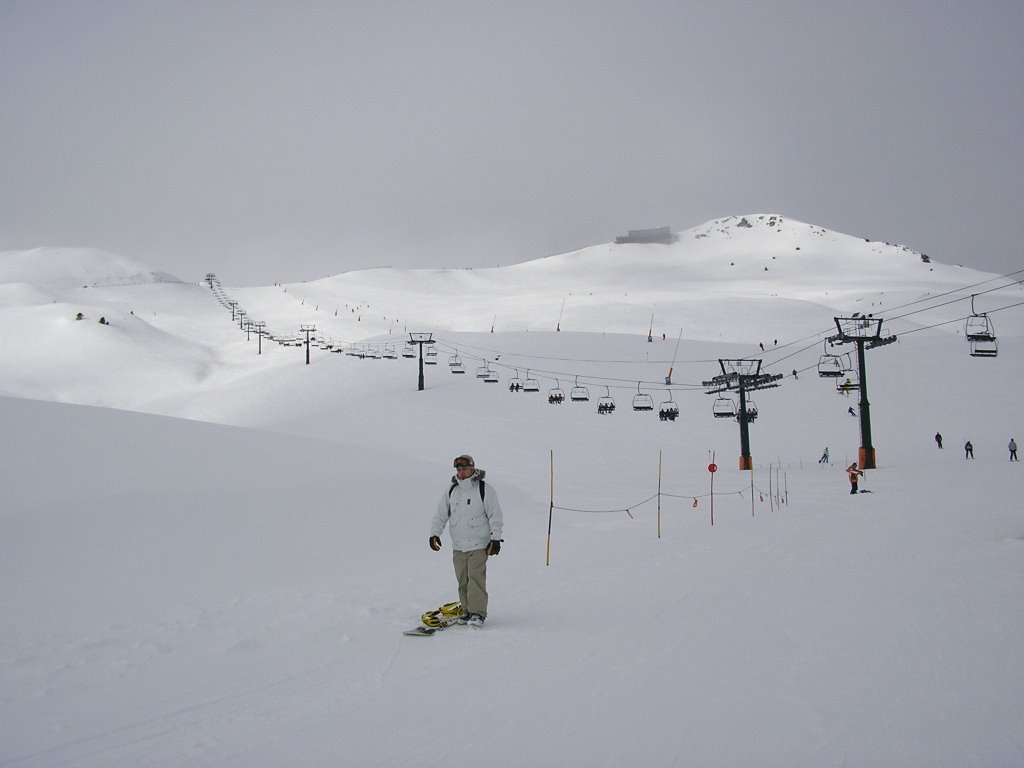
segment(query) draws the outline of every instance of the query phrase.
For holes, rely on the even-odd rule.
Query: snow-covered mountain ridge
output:
[[[829,333],[834,314],[884,313],[917,301],[913,313],[886,329],[896,333],[933,324],[939,333],[960,334],[970,292],[1002,284],[987,273],[925,261],[908,248],[867,241],[775,215],[759,214],[719,219],[679,233],[673,244],[604,244],[505,267],[482,269],[377,269],[345,273],[309,283],[232,289],[229,276],[220,276],[225,294],[276,336],[298,334],[300,326],[315,326],[315,336],[338,345],[370,341],[405,341],[408,330],[427,331],[458,345],[452,334],[496,332],[504,341],[493,353],[475,352],[475,358],[505,354],[510,366],[560,371],[552,376],[597,375],[660,382],[664,370],[610,369],[606,366],[550,366],[523,354],[533,343],[515,333],[561,331],[563,354],[574,355],[567,333],[607,333],[752,346],[769,342],[774,346]],[[201,277],[186,284],[128,258],[86,249],[40,249],[0,254],[0,317],[5,327],[29,330],[0,336],[0,352],[9,363],[0,379],[0,394],[163,411],[156,403],[184,392],[217,391],[242,378],[269,376],[283,358],[278,354],[251,355],[253,337],[236,324]],[[1021,313],[1006,312],[998,321],[1005,339],[1022,333]],[[989,307],[1022,299],[1019,285],[984,298]],[[787,363],[787,370],[813,364],[815,353]],[[651,349],[614,354],[649,361]],[[928,298],[951,294],[960,302],[938,301],[926,312]],[[136,385],[111,387],[112,375]],[[660,349],[655,360],[665,361],[669,352]]]

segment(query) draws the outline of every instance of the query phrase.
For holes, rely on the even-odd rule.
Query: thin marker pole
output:
[[[714,498],[713,485],[715,473],[713,472],[709,474],[711,474],[710,486],[710,498],[711,520],[712,527],[714,523]],[[712,464],[715,464],[715,452],[712,452]]]
[[[658,488],[657,519],[657,538],[661,539],[661,494],[662,472],[662,450],[659,450]]]
[[[750,477],[751,507],[752,513],[752,517],[754,517],[754,501],[753,496],[754,494],[753,467],[751,467]]]
[[[553,449],[550,450],[550,466],[549,470],[550,484],[549,522],[548,526],[547,545],[546,565],[550,565],[551,538],[552,534],[553,502]]]

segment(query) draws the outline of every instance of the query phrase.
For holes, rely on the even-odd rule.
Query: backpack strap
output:
[[[478,485],[481,499],[484,503],[486,490],[485,481],[482,479],[478,481]],[[450,498],[458,483],[457,481],[452,483],[449,489],[448,494],[449,503],[448,504],[448,516],[451,516]]]

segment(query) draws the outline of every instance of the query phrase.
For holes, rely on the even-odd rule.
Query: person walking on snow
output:
[[[455,475],[439,501],[432,522],[429,543],[432,550],[439,551],[442,546],[440,535],[447,524],[453,549],[453,562],[462,610],[458,623],[481,628],[488,613],[488,594],[486,588],[487,557],[499,555],[502,540],[503,518],[497,494],[491,485],[484,483],[485,470],[476,469],[472,456],[464,454],[454,459]]]
[[[972,443],[968,440],[964,445],[965,455],[965,459],[973,459],[973,447]]]
[[[934,438],[938,448],[942,450],[942,438],[941,434],[937,432]]]
[[[849,480],[851,484],[851,495],[858,493],[858,481],[860,476],[863,476],[863,471],[859,469],[856,462],[853,462],[847,469]]]
[[[1010,454],[1010,461],[1019,461],[1017,454],[1017,445],[1015,439],[1011,438],[1008,445],[1009,450]]]

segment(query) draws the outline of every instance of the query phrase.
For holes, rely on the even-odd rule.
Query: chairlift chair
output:
[[[998,346],[996,338],[985,340],[974,340],[970,341],[970,355],[973,357],[996,357],[998,354]]]
[[[654,407],[653,399],[650,394],[644,393],[640,391],[640,384],[638,381],[638,393],[633,397],[632,406],[634,411],[653,411]]]
[[[819,377],[828,378],[837,378],[843,376],[847,369],[844,367],[842,356],[828,353],[824,353],[819,357],[818,368],[818,373]]]
[[[967,320],[965,326],[965,338],[972,343],[971,350],[971,356],[995,356],[996,345],[982,344],[980,348],[982,352],[976,355],[974,342],[995,342],[996,336],[992,322],[986,313],[976,313],[974,303],[975,295],[971,295],[971,315]]]
[[[508,383],[508,387],[510,392],[520,392],[523,388],[523,380],[519,377],[517,368],[515,376],[510,378]]]
[[[416,353],[415,349],[412,345],[407,343],[403,347],[402,353],[402,357],[407,358],[416,358]]]
[[[489,370],[487,374],[483,379],[484,383],[499,383],[499,378],[497,370]]]
[[[482,379],[486,377],[489,371],[489,367],[486,365],[480,366],[476,369],[476,377]]]
[[[746,412],[746,418],[747,422],[751,422],[755,420],[758,416],[758,412],[757,407],[754,401],[748,399],[745,404]]]
[[[436,350],[432,347],[427,350],[425,357],[425,364],[430,365],[437,365],[437,360],[438,354]]]
[[[386,344],[384,349],[383,356],[386,359],[398,359],[398,354],[393,344]]]
[[[995,341],[995,336],[994,327],[990,319],[986,314],[968,316],[965,326],[965,337],[969,342],[980,341]]]
[[[584,402],[589,401],[590,397],[588,388],[584,386],[580,386],[578,383],[578,375],[576,378],[574,387],[570,391],[570,399],[575,402]]]
[[[549,390],[548,399],[549,404],[560,404],[564,402],[565,396],[564,392],[561,388],[559,383],[556,380],[556,386]]]
[[[610,394],[610,389],[606,386],[606,395],[599,398],[597,405],[597,413],[602,414],[610,414],[614,412],[616,407],[615,400]]]
[[[538,379],[529,377],[529,369],[527,372],[527,377],[523,383],[523,391],[528,392],[539,392],[540,390]]]
[[[735,403],[732,399],[721,396],[718,396],[713,405],[713,416],[716,418],[734,418],[736,415],[736,407]]]
[[[672,400],[671,391],[669,391],[669,400],[661,402],[659,409],[659,415],[662,420],[667,420],[674,421],[679,414],[679,406]]]
[[[856,373],[852,371],[848,371],[845,379],[836,383],[836,391],[842,394],[848,395],[853,392],[859,391],[860,387],[859,378]]]

